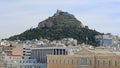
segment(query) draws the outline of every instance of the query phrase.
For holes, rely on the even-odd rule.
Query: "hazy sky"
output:
[[[21,33],[28,29],[32,27],[37,27],[38,23],[43,20],[50,16],[52,16],[56,11],[58,9],[69,12],[69,13],[74,14],[77,19],[81,21],[84,25],[88,25],[90,29],[95,29],[100,32],[109,33],[107,32],[112,33],[116,35],[120,35],[120,0],[0,0],[0,39],[3,38],[8,38],[10,36]]]

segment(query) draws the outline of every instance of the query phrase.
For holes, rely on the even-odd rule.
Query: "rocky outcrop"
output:
[[[37,28],[50,27],[59,27],[57,26],[62,27],[78,27],[82,28],[85,26],[83,24],[74,17],[74,15],[70,14],[71,13],[60,11],[62,10],[57,10],[57,12],[51,17],[50,17],[47,19],[39,23]]]

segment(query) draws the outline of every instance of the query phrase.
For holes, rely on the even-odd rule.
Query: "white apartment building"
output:
[[[27,58],[23,59],[22,60],[22,56],[18,55],[11,55],[4,54],[0,55],[0,57],[1,61],[0,59],[1,63],[0,64],[0,68],[46,68],[46,64],[41,63],[37,63],[36,59],[25,59]]]
[[[31,48],[35,48],[31,46],[33,45],[31,45],[23,44],[23,59],[30,59],[31,53]]]
[[[99,35],[95,36],[97,44],[105,46],[109,46],[107,45],[112,46],[117,46],[119,42],[120,38],[119,37],[108,33],[109,34]]]

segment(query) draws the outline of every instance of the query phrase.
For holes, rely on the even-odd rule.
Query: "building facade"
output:
[[[73,55],[47,55],[47,68],[120,68],[120,55],[116,53],[111,52],[107,50],[101,49],[87,50],[89,49],[84,49],[80,50],[79,52],[77,52]]]
[[[40,63],[46,63],[47,60],[46,57],[47,59],[46,55],[67,55],[68,53],[68,52],[65,48],[59,47],[44,47],[42,48],[32,48],[31,51],[31,57],[29,58],[33,59],[37,59],[37,62]]]

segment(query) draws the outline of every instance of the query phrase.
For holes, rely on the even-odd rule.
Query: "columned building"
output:
[[[75,53],[73,54],[75,55],[47,55],[47,68],[120,68],[120,53],[118,54],[119,53],[115,53],[105,49],[94,49],[90,50],[90,49],[83,48],[83,49]]]
[[[34,59],[38,60],[37,61],[37,62],[42,63],[46,63],[47,59],[45,58],[47,58],[46,55],[67,55],[68,54],[68,50],[66,48],[60,47],[44,47],[40,48],[32,48],[31,51],[31,57],[29,58]]]

